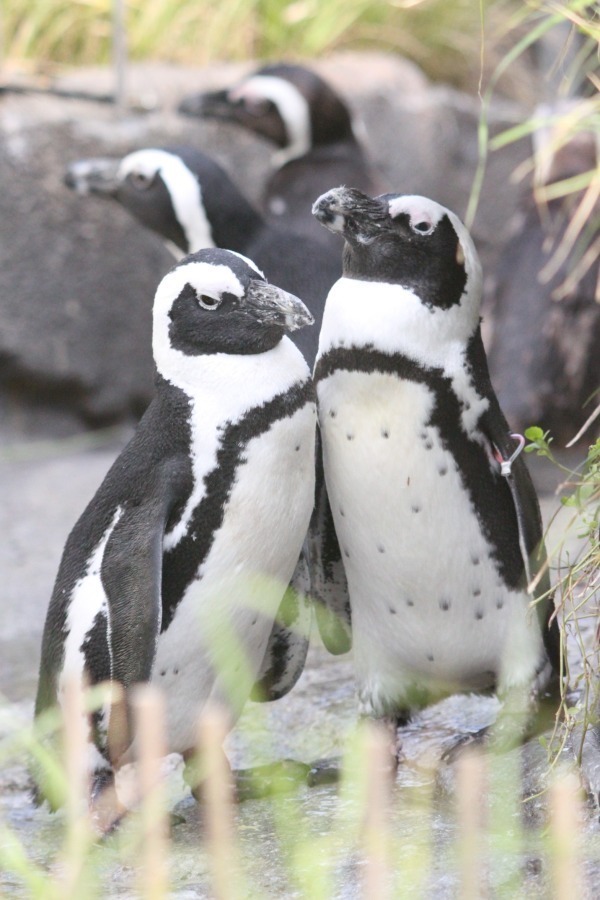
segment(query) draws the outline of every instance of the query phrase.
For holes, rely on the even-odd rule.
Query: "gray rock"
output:
[[[3,188],[0,198],[0,404],[3,435],[63,435],[90,426],[137,418],[152,397],[151,308],[156,285],[174,261],[158,237],[142,229],[116,204],[76,196],[62,184],[66,162],[86,155],[122,155],[137,147],[173,143],[209,142],[181,130],[179,118],[139,113],[118,119],[110,106],[52,97],[7,95],[0,100],[0,177]]]
[[[513,428],[521,431],[533,423],[550,430],[556,443],[564,445],[578,433],[595,407],[590,401],[600,382],[600,307],[597,296],[600,283],[600,259],[592,244],[598,235],[599,200],[585,218],[589,223],[578,236],[574,248],[564,256],[560,251],[584,198],[584,191],[538,203],[532,185],[527,185],[511,223],[511,235],[495,268],[494,288],[491,296],[494,322],[494,332],[489,355],[490,367],[500,401]],[[551,185],[595,169],[598,161],[597,134],[582,130],[557,149],[550,129],[541,129],[533,138],[539,152],[538,188],[543,184]],[[577,263],[588,258],[588,268],[576,274]],[[586,443],[595,436],[592,428],[582,437]]]
[[[41,638],[47,607],[64,545],[71,529],[96,491],[127,435],[112,432],[45,443],[29,441],[13,445],[9,454],[6,450],[0,456],[0,532],[3,536],[0,546],[0,570],[2,581],[2,600],[0,618],[0,696],[15,701],[34,694],[39,661]]]
[[[193,70],[169,66],[140,64],[128,67],[128,112],[122,116],[109,104],[55,96],[4,94],[0,97],[0,176],[4,188],[0,196],[0,399],[3,435],[70,435],[82,427],[136,419],[152,395],[151,306],[156,285],[173,261],[156,235],[144,231],[117,206],[96,197],[79,198],[62,184],[65,163],[83,156],[120,155],[146,145],[190,144],[216,156],[250,198],[257,203],[269,166],[270,149],[263,141],[228,124],[188,120],[174,113],[182,94],[235,81],[249,66],[222,66]],[[363,124],[364,142],[389,189],[429,195],[464,214],[477,159],[478,101],[448,89],[431,86],[417,68],[396,57],[379,54],[346,54],[316,65],[348,99]],[[515,205],[516,193],[506,178],[523,157],[523,147],[516,146],[491,157],[474,231],[487,269],[492,266],[501,246],[504,225]],[[112,73],[105,69],[77,71],[55,83],[58,90],[110,94]],[[494,130],[516,121],[522,110],[506,107],[491,111]]]

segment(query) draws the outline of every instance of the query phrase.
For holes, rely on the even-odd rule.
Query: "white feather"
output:
[[[497,683],[500,690],[532,683],[544,653],[541,631],[524,592],[506,588],[451,453],[442,445],[440,432],[429,424],[435,397],[428,385],[404,380],[394,375],[337,370],[316,384],[327,487],[349,584],[352,613],[354,651],[360,702],[365,712],[378,715],[404,701],[410,708],[412,691],[429,693],[429,701],[457,690],[481,689]],[[478,326],[482,271],[471,238],[455,215],[422,197],[401,197],[390,200],[390,215],[408,214],[412,221],[428,224],[432,231],[447,213],[459,237],[467,275],[466,289],[459,303],[445,309],[427,307],[413,291],[393,284],[342,278],[332,287],[325,307],[317,360],[333,348],[369,347],[386,354],[401,354],[426,369],[437,369],[451,381],[453,391],[464,406],[461,425],[469,438],[484,441],[476,426],[489,401],[478,393],[466,361],[467,344]]]
[[[190,516],[204,494],[204,475],[215,467],[220,438],[220,429],[227,423],[236,421],[249,410],[307,378],[310,373],[302,354],[286,336],[267,353],[245,355],[220,353],[191,356],[172,348],[169,336],[169,312],[174,299],[188,282],[202,284],[203,293],[227,291],[239,297],[243,296],[243,287],[228,267],[193,261],[170,272],[162,281],[155,296],[154,309],[153,352],[158,371],[168,381],[183,391],[193,402],[190,416],[192,465],[194,476],[194,486],[181,518],[164,540],[167,549],[176,545],[186,532]]]
[[[101,569],[106,546],[114,529],[122,514],[120,506],[115,512],[112,520],[87,562],[85,573],[75,584],[69,602],[66,623],[67,636],[64,647],[64,662],[59,681],[59,694],[62,694],[65,680],[72,677],[83,679],[85,660],[81,647],[98,614],[102,613],[106,616],[108,632],[110,628],[109,612],[106,594],[101,579]]]
[[[230,92],[230,98],[234,100],[244,98],[268,99],[274,103],[284,123],[288,139],[287,146],[274,154],[273,161],[275,165],[281,166],[286,162],[305,154],[310,149],[312,140],[309,105],[302,93],[286,79],[268,75],[255,75]]]
[[[203,205],[201,187],[197,179],[179,156],[162,150],[154,149],[144,149],[127,155],[120,163],[118,176],[123,181],[129,173],[140,173],[150,178],[159,173],[169,192],[176,217],[183,230],[188,243],[188,253],[216,246],[212,234],[212,230]]]
[[[452,386],[465,408],[462,415],[463,428],[470,433],[481,414],[489,405],[488,400],[479,395],[465,366],[465,352],[467,343],[478,323],[479,308],[468,293],[459,305],[448,309],[437,308],[432,310],[423,305],[416,294],[398,285],[353,279],[341,278],[333,286],[327,299],[319,341],[319,357],[335,346],[358,347],[370,344],[377,350],[389,354],[399,353],[429,368],[440,368],[452,381]]]
[[[502,685],[530,682],[543,651],[540,631],[523,593],[509,590],[503,583],[451,454],[442,446],[437,429],[427,425],[435,397],[425,385],[399,381],[395,376],[339,371],[318,384],[319,411],[328,492],[349,583],[352,611],[355,663],[363,707],[381,715],[387,701],[408,695],[414,685],[424,685],[435,698],[456,690],[488,687],[498,677]],[[433,446],[425,450],[423,436]]]
[[[276,421],[267,432],[253,439],[249,444],[225,509],[223,521],[208,555],[179,605],[169,628],[160,635],[153,679],[167,691],[169,749],[182,751],[193,746],[196,717],[209,697],[228,707],[233,721],[237,718],[260,669],[271,628],[280,600],[293,574],[309,523],[314,497],[314,440],[315,412],[313,404],[308,404],[291,417]]]

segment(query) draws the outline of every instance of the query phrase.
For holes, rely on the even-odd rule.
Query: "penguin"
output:
[[[490,381],[480,329],[481,267],[470,234],[454,213],[428,198],[390,193],[371,198],[356,189],[339,187],[319,197],[312,210],[319,223],[344,238],[342,276],[327,297],[314,373],[327,497],[339,550],[330,531],[320,537],[325,571],[333,572],[332,611],[351,635],[360,713],[383,720],[393,732],[417,710],[455,692],[495,690],[508,710],[523,702],[526,719],[535,706],[533,699],[555,680],[560,667],[560,638],[546,569],[539,504],[521,453],[524,439],[510,432]],[[527,590],[537,574],[534,609]],[[338,576],[342,561],[346,582]]]
[[[296,680],[304,662],[305,642],[301,639],[299,659],[290,618],[277,630],[273,624],[304,543],[314,501],[315,396],[308,365],[286,334],[313,322],[301,300],[268,283],[252,261],[223,249],[206,249],[185,258],[163,278],[156,292],[153,310],[153,350],[156,367],[156,394],[136,430],[67,539],[44,626],[35,716],[62,702],[68,678],[90,685],[108,681],[128,690],[138,682],[153,682],[164,692],[167,706],[167,749],[188,758],[195,748],[197,717],[208,702],[222,704],[234,724],[257,680],[267,684],[273,696],[282,696]],[[94,813],[101,831],[109,830],[122,813],[114,794],[114,773],[133,755],[128,709],[115,702],[102,708],[88,723],[88,752]],[[43,783],[39,793],[53,802]]]
[[[264,188],[263,207],[267,215],[338,250],[335,240],[325,230],[320,232],[311,215],[312,200],[335,183],[351,184],[368,193],[382,190],[356,134],[356,127],[346,103],[331,86],[311,69],[298,64],[278,63],[265,66],[250,74],[230,89],[188,96],[181,101],[178,111],[189,116],[215,118],[236,123],[266,139],[278,148],[272,155],[272,173]]]
[[[159,234],[177,255],[215,246],[236,251],[252,259],[273,283],[302,298],[315,318],[316,328],[296,333],[293,338],[312,367],[317,349],[318,332],[327,291],[342,272],[339,254],[324,247],[315,240],[269,224],[240,192],[223,169],[210,157],[196,150],[181,147],[167,150],[147,148],[136,151],[120,159],[90,159],[77,161],[68,167],[65,177],[68,186],[82,193],[92,193],[115,199],[142,224]]]

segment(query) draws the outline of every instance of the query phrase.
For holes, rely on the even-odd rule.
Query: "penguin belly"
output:
[[[352,615],[354,652],[360,704],[366,714],[384,715],[420,706],[457,691],[530,683],[545,653],[536,615],[523,592],[509,589],[503,581],[452,454],[444,447],[438,429],[429,424],[436,396],[426,384],[403,381],[393,375],[338,371],[319,384],[318,391],[327,489],[348,580]]]
[[[260,669],[276,613],[295,568],[309,524],[314,498],[314,405],[301,407],[293,416],[276,421],[265,431],[247,443],[228,496],[221,525],[214,535],[210,550],[183,596],[167,629],[159,637],[152,680],[166,692],[169,750],[182,752],[195,746],[197,718],[208,699],[226,706],[234,722],[239,716]]]

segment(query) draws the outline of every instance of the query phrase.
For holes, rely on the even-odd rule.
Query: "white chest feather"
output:
[[[539,660],[541,640],[534,615],[528,614],[525,595],[505,588],[451,453],[443,446],[438,429],[428,424],[435,399],[428,386],[401,380],[391,375],[338,371],[317,385],[327,487],[350,588],[356,666],[360,693],[367,710],[383,711],[390,700],[407,702],[418,684],[437,696],[459,689],[486,687],[498,678],[504,685],[529,680]]]
[[[300,351],[285,337],[273,350],[259,356],[229,356],[225,354],[195,358],[169,351],[173,357],[179,355],[180,369],[177,377],[171,375],[170,380],[184,391],[190,397],[190,453],[194,482],[193,489],[180,519],[165,537],[164,547],[167,551],[177,544],[186,532],[192,513],[206,492],[206,476],[217,467],[217,456],[224,432],[229,425],[237,422],[253,409],[284,393],[295,385],[308,378],[308,368]],[[314,407],[311,407],[313,419],[312,428],[314,433]],[[193,383],[202,387],[189,387]]]
[[[210,696],[226,705],[235,719],[241,710],[261,665],[276,611],[296,565],[309,524],[314,498],[314,454],[316,414],[314,404],[308,403],[290,416],[278,420],[246,444],[229,490],[220,528],[216,531],[208,555],[185,593],[167,630],[159,638],[153,678],[168,692],[169,735],[173,750],[183,750],[193,744],[196,713]],[[165,539],[165,549],[176,543],[206,486],[199,474],[209,472],[217,446],[212,442],[196,447],[194,466],[196,484],[182,520]]]

